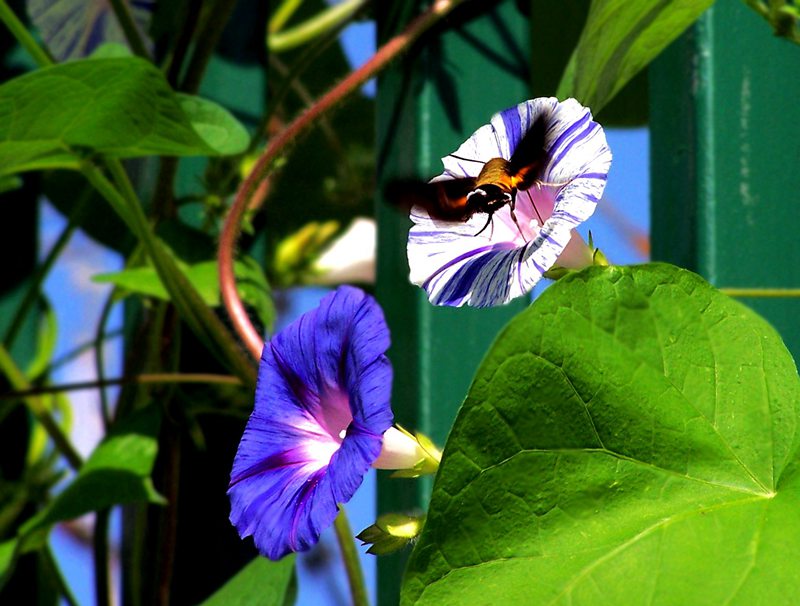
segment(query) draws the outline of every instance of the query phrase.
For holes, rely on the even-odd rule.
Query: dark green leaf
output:
[[[558,98],[574,97],[589,107],[597,114],[620,89],[645,67],[671,42],[687,28],[712,4],[714,0],[661,0],[657,3],[650,0],[593,0],[585,28],[558,87]]]
[[[209,102],[173,93],[159,70],[146,61],[133,57],[75,61],[41,69],[6,82],[0,88],[0,175],[45,168],[77,168],[80,157],[98,154],[119,158],[153,155],[208,155],[229,154],[243,151],[248,141],[247,133],[239,123],[223,109]]]
[[[157,452],[157,438],[160,416],[156,407],[152,406],[139,412],[120,424],[95,450],[81,468],[74,480],[45,508],[23,526],[20,532],[25,538],[26,548],[37,547],[53,524],[117,504],[144,501],[163,504],[164,500],[153,487],[150,475]]]
[[[10,191],[16,190],[22,187],[23,183],[20,177],[14,176],[5,176],[0,178],[0,193],[4,193]]]
[[[800,465],[797,457],[800,386],[794,362],[774,329],[752,311],[718,292],[696,275],[661,263],[637,267],[592,268],[559,281],[505,328],[480,368],[448,440],[434,488],[427,522],[408,567],[402,604],[780,604],[800,590],[797,562],[800,554]]]
[[[250,606],[256,604],[260,606],[282,606],[287,603],[285,598],[291,589],[291,580],[294,572],[295,556],[290,555],[276,562],[260,557],[256,557],[220,589],[204,602],[200,606]]]
[[[209,100],[194,96],[183,94],[177,94],[177,99],[195,131],[204,142],[213,155],[231,155],[244,151],[249,142],[248,134],[240,124],[224,108]]]
[[[0,543],[0,589],[4,585],[6,581],[13,572],[16,558],[16,551],[18,542],[16,538],[13,538]]]
[[[100,283],[111,283],[128,292],[152,297],[164,300],[169,300],[169,295],[162,283],[154,267],[147,266],[123,270],[118,272],[106,273],[93,276],[92,281]],[[219,289],[217,277],[217,264],[214,260],[189,266],[180,264],[187,278],[201,296],[206,305],[214,306],[219,305]]]

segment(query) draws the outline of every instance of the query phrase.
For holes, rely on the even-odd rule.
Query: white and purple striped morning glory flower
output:
[[[235,456],[228,493],[231,501],[231,521],[243,538],[252,535],[261,554],[276,560],[290,552],[307,550],[318,542],[320,533],[334,522],[340,504],[350,500],[369,468],[401,469],[417,467],[430,454],[409,434],[394,427],[390,404],[392,369],[385,353],[390,344],[389,331],[380,308],[374,299],[355,287],[343,286],[324,298],[319,307],[303,315],[264,345],[259,371],[254,408]]]
[[[58,61],[80,58],[88,56],[104,43],[127,44],[126,38],[113,10],[109,0],[26,0],[27,10],[32,22],[38,29],[47,48]],[[149,29],[152,15],[156,8],[156,0],[126,0],[127,7],[130,12],[135,24],[146,44],[151,45],[146,35]]]
[[[515,225],[509,203],[495,211],[488,227],[486,213],[476,212],[465,221],[448,221],[433,217],[421,206],[413,206],[410,215],[414,224],[409,232],[408,253],[411,281],[425,289],[431,302],[436,305],[485,307],[503,304],[530,291],[548,269],[556,265],[573,268],[592,265],[592,252],[574,229],[591,215],[602,195],[612,157],[602,127],[594,121],[591,112],[573,99],[536,98],[494,115],[489,124],[480,128],[452,154],[442,159],[446,171],[432,181],[478,176],[485,163],[494,158],[509,160],[528,129],[538,120],[544,119],[543,165],[536,172],[537,182],[527,190],[516,192]]]

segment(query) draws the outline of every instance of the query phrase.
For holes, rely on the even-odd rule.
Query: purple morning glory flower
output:
[[[371,466],[391,469],[415,466],[427,456],[416,440],[392,426],[393,416],[390,406],[392,370],[385,353],[390,344],[389,333],[381,309],[373,298],[356,288],[344,286],[324,298],[317,309],[308,312],[265,344],[260,364],[254,408],[235,456],[228,493],[231,501],[231,521],[243,538],[252,535],[261,554],[276,560],[293,551],[303,551],[316,544],[322,531],[332,524],[338,512],[338,504],[349,501]]]
[[[565,268],[592,265],[592,252],[574,229],[592,214],[604,190],[611,156],[602,127],[593,119],[590,111],[573,99],[537,98],[495,114],[489,124],[480,128],[454,152],[442,159],[446,171],[432,181],[442,181],[466,177],[477,177],[486,163],[495,158],[510,160],[521,140],[534,123],[543,123],[544,133],[542,164],[536,171],[534,185],[516,192],[514,221],[509,203],[495,211],[487,227],[487,213],[477,211],[465,221],[450,221],[432,217],[421,206],[413,206],[410,215],[414,225],[409,232],[408,253],[411,281],[425,289],[431,302],[436,305],[485,307],[503,304],[530,291],[546,271],[557,263]]]

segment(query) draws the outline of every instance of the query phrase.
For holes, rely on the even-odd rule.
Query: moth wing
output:
[[[467,201],[467,196],[475,187],[476,179],[470,177],[428,182],[424,182],[416,180],[401,180],[390,182],[385,191],[386,198],[392,205],[407,209],[415,205],[424,208],[431,217],[449,221],[458,220],[467,220],[474,212]]]
[[[531,187],[536,181],[540,179],[548,158],[548,153],[545,147],[546,119],[543,115],[536,118],[533,123],[524,135],[515,149],[509,162],[509,170],[517,182],[517,189],[524,191]]]

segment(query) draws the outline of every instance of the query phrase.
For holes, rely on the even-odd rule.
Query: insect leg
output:
[[[493,224],[492,222],[493,214],[494,213],[490,212],[488,214],[488,218],[486,223],[473,237],[480,235],[491,223],[492,225],[492,232],[490,232],[490,240],[493,234]]]
[[[513,193],[512,198],[510,205],[510,215],[520,234],[524,241],[527,243],[527,240],[518,222],[515,212],[516,192]]]

